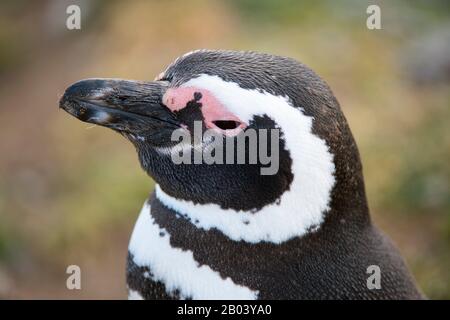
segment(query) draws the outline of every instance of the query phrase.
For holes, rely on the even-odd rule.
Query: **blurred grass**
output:
[[[313,2],[256,0],[200,1],[129,1],[78,1],[84,13],[81,31],[67,31],[64,25],[65,7],[75,1],[4,1],[0,5],[0,176],[0,297],[125,298],[124,267],[127,239],[142,204],[153,187],[153,183],[140,169],[133,147],[121,137],[109,131],[77,122],[57,109],[58,97],[70,83],[85,77],[116,77],[138,79],[151,79],[180,54],[197,48],[215,48],[264,51],[294,57],[316,70],[331,86],[342,106],[359,146],[363,162],[369,201],[374,221],[393,238],[405,257],[421,287],[430,298],[450,298],[450,128],[447,123],[450,116],[449,82],[426,82],[414,80],[414,66],[430,62],[430,57],[419,51],[411,51],[411,44],[420,43],[449,23],[449,3],[445,1],[381,2],[383,30],[370,31],[365,28],[365,10],[372,1],[317,1]],[[89,280],[81,293],[70,292],[64,288],[65,265],[75,263],[81,265]],[[446,68],[435,68],[441,73]]]

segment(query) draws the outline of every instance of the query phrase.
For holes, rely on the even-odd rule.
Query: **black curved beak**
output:
[[[168,108],[163,105],[162,98],[168,86],[168,82],[160,81],[150,82],[113,79],[86,79],[75,83],[67,88],[59,103],[60,108],[82,121],[96,124],[107,127],[125,134],[156,135],[162,131],[179,129],[179,123]]]

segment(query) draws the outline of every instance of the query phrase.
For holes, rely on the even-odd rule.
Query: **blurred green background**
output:
[[[79,122],[58,109],[58,99],[68,85],[77,80],[89,77],[114,77],[151,80],[179,55],[197,48],[253,50],[294,57],[310,66],[330,84],[347,117],[361,152],[370,208],[374,221],[396,242],[425,294],[431,298],[450,298],[450,89],[450,1],[381,1],[382,30],[367,30],[366,7],[378,1],[274,1],[264,0],[220,1],[56,1],[1,1],[0,9],[0,298],[125,298],[125,260],[129,237],[138,213],[153,184],[140,168],[132,145],[111,131]],[[82,290],[66,290],[66,267],[71,264],[80,265],[82,272]],[[82,12],[81,30],[66,30],[66,7],[71,4],[79,4]]]

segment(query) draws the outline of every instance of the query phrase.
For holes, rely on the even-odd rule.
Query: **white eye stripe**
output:
[[[269,204],[256,213],[221,208],[215,204],[202,205],[172,197],[167,194],[157,185],[156,190],[156,197],[168,207],[188,216],[193,221],[199,220],[197,227],[207,230],[215,227],[231,239],[237,241],[242,240],[253,243],[264,241],[279,243],[305,234],[315,226],[320,226],[329,207],[331,193],[335,183],[333,155],[329,151],[325,141],[312,133],[312,117],[306,116],[301,109],[292,107],[287,97],[276,96],[268,93],[255,90],[247,90],[240,87],[235,83],[223,81],[219,76],[202,75],[187,82],[183,86],[193,86],[208,90],[226,107],[244,121],[248,122],[256,115],[267,115],[271,118],[281,127],[286,145],[292,159],[292,166],[293,180],[289,190],[283,193],[278,204]]]

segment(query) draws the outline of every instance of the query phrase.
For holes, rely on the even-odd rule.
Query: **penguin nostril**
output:
[[[240,122],[232,120],[217,120],[213,121],[213,123],[214,125],[223,130],[232,130],[237,128],[240,124]]]

